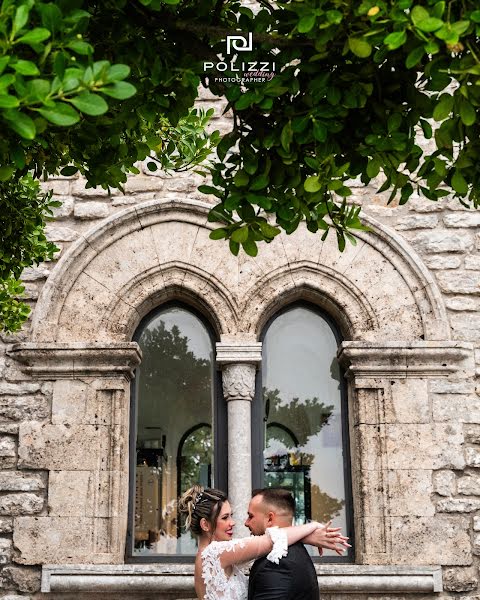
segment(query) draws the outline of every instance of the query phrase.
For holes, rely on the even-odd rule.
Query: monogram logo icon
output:
[[[243,52],[248,51],[252,51],[253,45],[252,33],[250,32],[247,39],[241,35],[227,36],[226,40],[227,44],[227,53],[228,55],[235,51]]]

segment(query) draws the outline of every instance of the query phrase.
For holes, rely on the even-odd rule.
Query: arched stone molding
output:
[[[258,336],[268,319],[283,306],[299,299],[308,300],[322,307],[337,321],[345,338],[375,341],[386,340],[450,340],[450,330],[442,297],[432,276],[410,245],[397,234],[368,216],[364,216],[365,221],[373,230],[369,232],[358,232],[359,241],[355,247],[350,245],[340,254],[333,234],[323,244],[305,230],[279,239],[285,251],[286,259],[278,268],[264,271],[249,288],[243,302],[240,321]]]
[[[213,226],[207,222],[208,205],[193,201],[178,202],[154,200],[118,213],[92,230],[72,245],[62,258],[45,284],[35,310],[32,326],[33,341],[120,341],[129,340],[142,317],[162,302],[173,298],[182,299],[194,306],[209,317],[219,334],[227,334],[236,329],[237,315],[236,300],[222,280],[216,276],[219,260],[211,260],[208,235]],[[227,261],[235,262],[236,258],[229,255],[228,247],[223,249]],[[195,258],[191,256],[195,246]],[[226,271],[232,271],[230,264]]]
[[[327,267],[308,261],[302,262],[277,269],[257,282],[252,288],[245,303],[241,321],[250,325],[252,331],[258,336],[267,322],[281,307],[299,300],[307,300],[324,308],[335,320],[346,338],[356,338],[369,331],[378,329],[378,322],[374,309],[359,288],[351,283],[341,274]]]
[[[64,255],[47,281],[38,302],[33,319],[33,340],[40,342],[59,341],[128,341],[142,317],[161,302],[176,297],[191,303],[211,318],[219,334],[227,337],[243,331],[256,336],[270,315],[282,305],[300,298],[308,299],[322,306],[338,321],[346,339],[385,340],[450,340],[449,326],[441,296],[431,275],[409,244],[398,235],[368,216],[363,216],[373,231],[358,233],[358,243],[339,253],[333,234],[324,242],[301,227],[293,236],[280,236],[272,244],[263,246],[259,257],[233,256],[226,245],[209,239],[210,230],[215,227],[206,220],[210,205],[195,201],[165,201],[153,200],[118,213],[79,239]]]
[[[114,298],[109,306],[105,307],[105,317],[102,321],[102,330],[108,338],[119,339],[131,339],[142,318],[161,304],[173,299],[184,301],[206,316],[216,331],[217,335],[233,333],[237,328],[237,307],[235,302],[230,296],[228,291],[219,279],[207,272],[181,261],[162,265],[161,271],[157,268],[140,273],[130,281],[118,292],[121,302]]]

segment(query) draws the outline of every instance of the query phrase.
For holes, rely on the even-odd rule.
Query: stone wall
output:
[[[241,305],[244,324],[227,331],[227,325],[218,324],[225,340],[241,332],[246,340],[255,341],[259,327],[247,328],[263,310],[264,318],[279,304],[303,295],[320,302],[341,321],[341,303],[345,298],[345,313],[358,315],[345,321],[343,329],[363,345],[358,356],[355,347],[344,347],[342,360],[349,371],[354,492],[356,513],[357,563],[364,565],[441,565],[443,577],[443,597],[477,600],[479,594],[480,526],[480,215],[451,199],[436,203],[414,197],[405,207],[390,207],[374,187],[357,189],[352,201],[362,204],[365,215],[395,232],[407,250],[412,248],[412,267],[428,274],[405,287],[406,266],[379,244],[377,250],[392,255],[392,265],[383,257],[381,262],[364,240],[341,256],[335,253],[333,239],[323,243],[303,229],[292,236],[279,236],[270,246],[261,247],[257,259],[230,257],[222,241],[209,243],[206,233],[193,257],[191,229],[172,216],[165,245],[185,250],[184,261],[196,261],[215,275],[235,269],[239,288],[261,281],[265,291],[243,300],[239,294],[231,300],[232,314]],[[68,359],[57,354],[34,373],[24,347],[22,361],[7,351],[8,344],[32,341],[31,320],[20,334],[0,338],[0,599],[18,600],[22,598],[73,597],[65,592],[40,594],[41,563],[66,562],[60,550],[59,559],[47,548],[57,539],[41,537],[51,530],[51,519],[70,519],[70,528],[60,527],[65,536],[56,542],[71,544],[73,562],[89,562],[89,557],[74,552],[90,524],[78,496],[88,491],[90,472],[104,473],[102,466],[85,469],[85,456],[77,455],[78,465],[71,468],[70,488],[65,481],[65,442],[79,424],[94,430],[100,426],[86,409],[80,414],[71,400],[72,386],[49,380],[49,373]],[[44,285],[70,247],[90,238],[92,230],[118,213],[149,201],[209,201],[195,190],[202,178],[187,174],[165,177],[145,171],[127,182],[125,195],[84,189],[84,182],[76,178],[57,178],[45,184],[62,203],[48,229],[50,239],[62,249],[56,260],[24,272],[28,301],[34,309]],[[315,297],[314,286],[295,295],[284,280],[271,274],[282,264],[282,254],[299,291],[308,275],[307,259],[314,256],[320,270],[335,273],[336,283]],[[100,402],[104,390],[121,389],[111,378],[105,388],[105,373],[95,373],[83,353],[78,402]],[[78,315],[84,310],[85,327],[73,322],[71,342],[84,342],[90,335],[87,322],[94,312],[88,303],[88,293],[81,293]],[[120,562],[122,543],[109,555],[110,534],[97,531],[90,538],[107,551],[96,562]],[[407,342],[399,349],[384,347],[366,360],[368,344],[405,339],[415,350],[408,356]],[[106,326],[105,335],[118,343],[125,342],[137,316],[116,331]],[[69,341],[70,329],[60,321],[52,321],[51,330],[51,340]],[[371,587],[349,589],[349,599],[367,600],[375,594]],[[404,598],[409,594],[387,586],[375,597]],[[101,274],[101,266],[90,272],[92,306]],[[84,439],[72,448],[72,459],[80,447],[88,455],[93,444]],[[414,346],[424,339],[445,341],[450,337],[454,344]],[[133,598],[159,597],[158,592],[138,591],[123,597]],[[105,277],[123,269],[121,262],[106,266]],[[326,588],[325,599],[342,597],[342,592]],[[223,131],[229,127],[224,117],[217,117],[215,122]],[[161,597],[194,597],[186,590]],[[123,595],[107,590],[101,595],[118,599]],[[59,380],[71,380],[68,364]],[[226,323],[235,321],[236,316],[220,315]],[[104,515],[100,493],[96,512]],[[363,308],[356,307],[365,295],[369,297]],[[61,431],[64,438],[60,446],[54,441]],[[415,598],[432,597],[432,593],[417,593]],[[119,462],[114,471],[126,474]],[[135,363],[122,365],[124,374]],[[327,285],[326,275],[317,288]],[[117,518],[107,511],[103,518]],[[54,303],[56,289],[49,292]],[[57,294],[67,295],[67,286]],[[341,288],[341,275],[347,283]],[[121,393],[128,396],[126,384]],[[14,540],[14,522],[18,529]]]

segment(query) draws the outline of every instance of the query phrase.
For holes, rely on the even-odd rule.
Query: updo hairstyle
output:
[[[219,490],[210,488],[204,488],[199,485],[194,485],[181,496],[178,503],[178,509],[180,513],[186,515],[185,524],[186,529],[191,531],[194,535],[200,535],[204,533],[200,525],[201,518],[205,518],[212,528],[212,532],[215,530],[218,517],[223,503],[228,500],[225,493]]]

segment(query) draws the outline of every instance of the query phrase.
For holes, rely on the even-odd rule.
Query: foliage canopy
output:
[[[452,1],[434,0],[309,0],[278,2],[259,0],[255,13],[235,0],[57,0],[3,0],[0,7],[0,207],[9,222],[12,209],[22,211],[22,201],[13,209],[6,201],[20,185],[29,189],[22,196],[31,198],[35,179],[59,171],[66,175],[80,171],[89,186],[121,187],[129,173],[136,173],[136,163],[150,157],[149,168],[182,169],[202,162],[219,141],[218,133],[210,137],[203,131],[208,117],[191,111],[200,83],[227,99],[234,116],[232,131],[220,140],[215,163],[211,165],[212,183],[199,189],[219,199],[209,218],[222,224],[211,237],[229,239],[231,251],[256,255],[259,240],[271,241],[282,229],[291,234],[303,220],[311,232],[335,230],[341,251],[348,239],[355,244],[354,230],[362,228],[358,207],[349,205],[350,181],[360,179],[365,186],[378,175],[384,179],[380,189],[405,204],[414,192],[434,201],[452,192],[460,201],[477,209],[479,203],[480,11],[475,0]],[[52,250],[42,237],[43,225],[51,207],[46,200],[28,204],[27,212],[37,211],[31,222],[40,244],[12,257],[8,252],[11,234],[23,239],[23,232],[1,232],[0,293],[9,298],[18,292],[18,268],[46,259]],[[275,76],[268,82],[240,81],[230,61],[275,62]],[[241,32],[253,34],[253,50],[226,57],[225,36]],[[223,73],[205,72],[204,62],[217,62],[221,54],[230,67]],[[12,331],[21,321],[3,316],[2,327]]]

